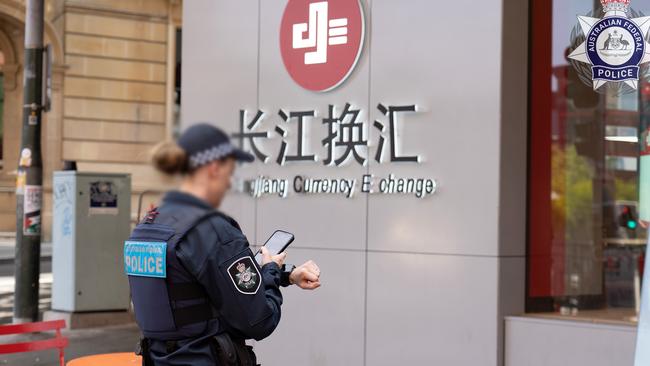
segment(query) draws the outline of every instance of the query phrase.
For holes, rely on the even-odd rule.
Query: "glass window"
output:
[[[563,317],[636,322],[646,245],[645,219],[650,221],[650,198],[641,188],[650,190],[650,156],[643,155],[644,146],[650,141],[647,131],[650,124],[650,70],[642,64],[640,80],[636,90],[620,82],[607,84],[594,91],[590,65],[569,59],[568,55],[585,40],[576,15],[604,16],[600,2],[591,0],[535,0],[531,2],[530,101],[530,147],[527,312],[548,313]],[[650,13],[650,0],[634,0],[627,15],[632,18]]]
[[[181,129],[180,124],[181,96],[181,79],[182,57],[182,28],[177,28],[175,36],[176,37],[175,46],[176,44],[175,53],[175,67],[174,90],[174,114],[173,129],[172,134],[176,139],[180,134]]]

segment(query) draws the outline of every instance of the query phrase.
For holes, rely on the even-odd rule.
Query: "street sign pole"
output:
[[[16,239],[14,321],[16,323],[29,322],[38,320],[39,285],[41,236],[42,179],[43,173],[41,151],[41,124],[42,108],[44,0],[26,0],[24,75],[24,94],[22,140],[16,185],[17,219]]]

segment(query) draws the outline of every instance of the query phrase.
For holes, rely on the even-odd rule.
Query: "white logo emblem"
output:
[[[306,65],[326,63],[328,46],[348,44],[348,18],[328,19],[328,2],[324,1],[310,4],[309,11],[309,18],[308,23],[299,23],[293,25],[293,49],[300,49],[317,47],[315,51],[305,53],[304,62]],[[303,37],[307,31],[307,38]]]

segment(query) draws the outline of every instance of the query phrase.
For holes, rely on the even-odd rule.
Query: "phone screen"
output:
[[[286,246],[293,241],[294,236],[290,233],[278,230],[279,231],[274,232],[272,236],[268,239],[264,245],[268,250],[271,255],[275,255],[281,253]],[[256,261],[261,264],[262,259],[261,250],[259,250],[255,257]]]

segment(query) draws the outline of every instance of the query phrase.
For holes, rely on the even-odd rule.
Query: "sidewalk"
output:
[[[14,260],[15,256],[15,234],[6,232],[0,232],[0,263],[5,263]],[[51,258],[52,254],[52,243],[41,243],[41,258]]]
[[[129,325],[127,326],[121,326],[79,330],[69,331],[63,331],[63,335],[69,338],[69,345],[65,350],[65,358],[66,362],[83,356],[106,353],[123,352],[133,352],[138,341],[139,337],[139,331],[135,325]],[[0,355],[0,365],[23,366],[37,365],[40,366],[58,366],[58,350],[42,351],[29,353],[6,355]],[[50,338],[52,334],[36,334],[28,338],[25,337],[19,338],[0,337],[0,342],[13,342],[37,339]]]
[[[66,361],[86,355],[117,352],[131,352],[135,349],[135,345],[139,338],[139,331],[135,324],[131,325],[67,331],[62,332],[69,340],[69,346],[65,349]],[[0,355],[0,365],[27,366],[31,365],[46,366],[58,366],[58,351],[54,350],[8,355]],[[0,276],[0,324],[7,324],[12,322],[15,278],[11,275]],[[41,313],[51,308],[52,274],[48,265],[42,267],[43,272],[40,277],[40,293],[39,308]],[[11,268],[14,258],[14,249],[15,245],[13,237],[0,233],[0,266]],[[52,334],[43,333],[24,336],[0,336],[0,343],[12,343],[53,337]],[[42,247],[42,259],[47,260],[51,258],[51,244],[45,242]],[[13,272],[4,270],[5,274]]]
[[[65,352],[67,361],[86,355],[117,352],[130,352],[134,350],[140,334],[135,324],[132,325],[64,331],[64,335],[69,338],[69,345]],[[58,366],[58,352],[54,350],[9,355],[0,355],[0,365],[14,365],[26,366],[30,365],[49,366]],[[13,276],[0,276],[0,323],[5,324],[12,322],[13,293],[14,280]],[[41,312],[50,308],[51,304],[52,273],[42,273],[40,279],[40,300],[39,307]],[[26,341],[51,337],[53,335],[45,333],[17,337],[13,336],[0,336],[0,343],[9,343]]]

